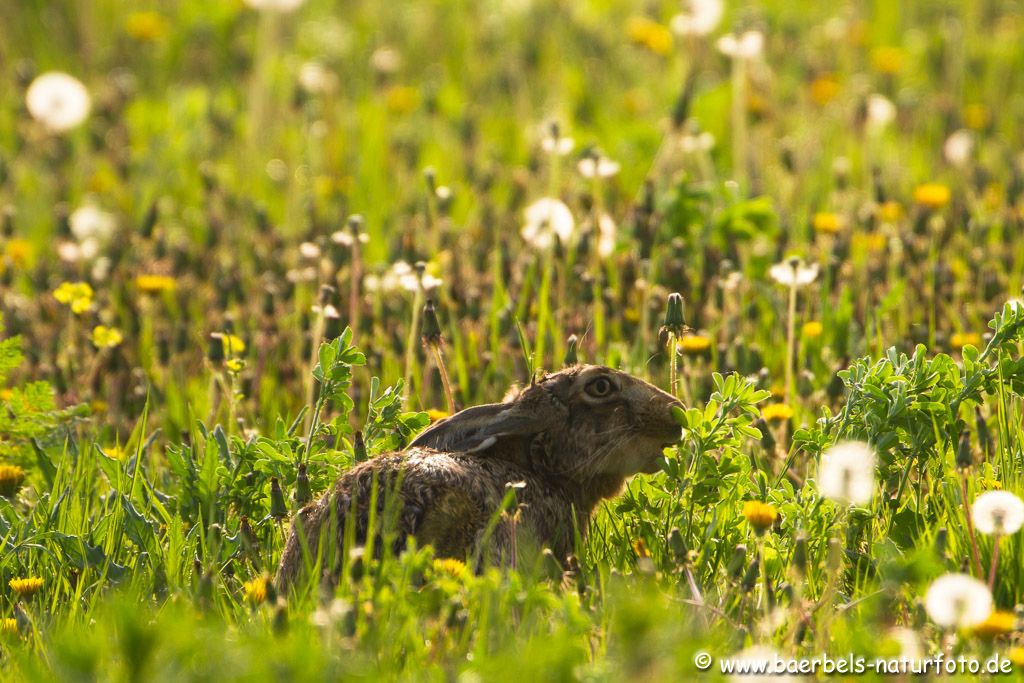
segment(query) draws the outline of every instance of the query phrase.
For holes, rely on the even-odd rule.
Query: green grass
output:
[[[699,650],[721,658],[758,643],[789,655],[896,656],[895,626],[913,630],[924,654],[1021,657],[1019,628],[994,638],[939,628],[922,606],[929,583],[945,572],[975,572],[965,509],[987,489],[1023,493],[1021,314],[1012,303],[1024,284],[1021,88],[1024,28],[1016,4],[939,2],[897,7],[885,1],[839,8],[807,2],[728,6],[722,25],[705,40],[668,34],[676,2],[348,2],[307,1],[294,15],[264,15],[241,3],[147,2],[137,7],[107,2],[7,3],[0,13],[0,253],[0,467],[17,489],[0,498],[0,620],[0,678],[15,680],[506,679],[693,679]],[[511,385],[561,367],[573,334],[581,361],[610,364],[669,388],[670,356],[659,333],[669,293],[681,293],[691,334],[678,362],[684,436],[656,475],[638,477],[599,512],[573,563],[463,571],[420,548],[377,556],[348,552],[339,585],[253,600],[251,582],[275,568],[289,523],[272,515],[271,481],[277,479],[292,513],[301,461],[316,496],[356,460],[357,429],[370,456],[402,447],[447,402],[433,354],[421,344],[420,311],[428,296],[436,301],[454,400],[459,407],[500,400]],[[879,456],[873,500],[851,508],[821,497],[818,483],[821,454],[847,438],[867,441]],[[25,108],[26,87],[49,69],[72,73],[92,95],[91,115],[67,134],[49,133]],[[576,227],[568,243],[540,250],[521,237],[526,207],[546,196],[565,201]],[[1018,532],[1002,539],[992,595],[1000,611],[1024,603],[1024,549]],[[795,293],[793,392],[785,395],[790,293],[768,270],[792,254],[820,267],[818,278]],[[87,204],[109,213],[115,227],[90,257],[68,258],[79,245],[68,216]],[[765,57],[738,68],[714,47],[719,35],[750,28],[765,32]],[[417,264],[441,283],[427,292],[395,285],[396,263]],[[742,514],[747,501],[770,502],[780,519],[761,536]],[[621,165],[611,178],[585,179],[576,164],[597,151]],[[63,283],[88,282],[94,292],[79,314],[53,296]],[[872,94],[894,103],[895,119],[876,128],[865,119]],[[576,145],[565,158],[542,150],[552,120]],[[968,159],[949,159],[943,144],[961,128],[974,140]],[[331,75],[323,91],[304,90],[299,76],[313,60]],[[611,251],[599,252],[595,226],[605,212],[616,225]],[[91,341],[97,325],[120,331],[121,342],[101,349]],[[993,556],[993,538],[976,535],[983,580]],[[10,580],[42,577],[40,592],[18,596]],[[686,151],[701,130],[714,136],[710,150]],[[354,214],[366,242],[342,239]],[[922,196],[924,184],[940,184],[938,202]]]

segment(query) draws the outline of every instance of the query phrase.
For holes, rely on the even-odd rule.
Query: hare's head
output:
[[[678,441],[682,430],[671,414],[671,407],[681,404],[675,398],[650,384],[626,373],[602,366],[578,365],[541,378],[504,403],[473,407],[437,423],[419,435],[412,445],[452,452],[471,452],[480,456],[511,460],[535,472],[584,481],[597,477],[627,477],[635,473],[656,471],[663,448]]]

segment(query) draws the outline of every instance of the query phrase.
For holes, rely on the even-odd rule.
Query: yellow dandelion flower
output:
[[[32,246],[27,240],[14,238],[7,241],[4,250],[6,257],[15,265],[19,267],[25,267],[29,262],[33,254],[33,250]]]
[[[123,335],[120,329],[98,325],[93,329],[92,336],[92,342],[98,348],[115,348],[123,342]]]
[[[672,50],[672,36],[670,30],[661,24],[649,18],[641,16],[633,16],[627,20],[626,31],[630,41],[635,44],[643,47],[656,54],[663,56],[669,55]]]
[[[710,350],[713,341],[707,336],[693,334],[695,335],[686,335],[678,340],[677,345],[678,349],[684,354],[694,356],[705,354]]]
[[[844,222],[843,217],[836,213],[824,212],[818,212],[813,215],[812,220],[812,227],[816,232],[824,234],[836,234],[842,229]]]
[[[785,387],[780,384],[773,384],[768,389],[772,398],[779,399],[783,399],[785,396]]]
[[[1016,616],[1011,612],[995,610],[985,620],[971,629],[971,633],[979,637],[986,639],[993,639],[999,636],[1010,633],[1016,630],[1017,622]]]
[[[246,345],[243,339],[236,335],[228,333],[220,333],[216,335],[222,340],[225,355],[229,356],[244,353],[246,349]]]
[[[151,11],[141,11],[129,14],[125,22],[125,31],[131,37],[141,42],[154,42],[166,35],[169,27],[166,19],[161,14]]]
[[[639,538],[634,541],[632,545],[635,554],[640,558],[650,558],[651,554],[647,545],[643,538]]]
[[[143,274],[136,277],[135,282],[137,289],[144,293],[151,294],[155,294],[163,292],[174,291],[177,286],[177,281],[171,276],[155,274]]]
[[[117,444],[104,448],[103,451],[110,459],[117,460],[124,460],[127,455],[127,450],[122,446]]]
[[[254,605],[262,604],[267,599],[268,585],[268,578],[265,574],[243,583],[243,591],[244,599]]]
[[[246,365],[245,361],[240,359],[233,359],[226,360],[225,365],[229,371],[236,374],[241,373],[244,369]]]
[[[762,408],[762,415],[765,420],[770,423],[787,421],[793,417],[794,411],[790,406],[784,403],[777,403],[767,405]]]
[[[913,196],[915,203],[925,208],[932,209],[940,209],[946,206],[949,202],[951,198],[951,192],[949,187],[945,185],[937,183],[928,183],[917,186],[914,191]]]
[[[991,120],[991,111],[986,105],[978,103],[973,103],[965,106],[963,110],[963,114],[964,124],[969,128],[976,130],[980,130],[986,128],[989,124]]]
[[[1024,647],[1012,647],[1007,651],[1006,656],[1016,667],[1024,669]]]
[[[997,480],[989,479],[984,479],[981,483],[986,490],[1002,490],[1003,486],[1001,482]]]
[[[63,282],[53,293],[54,298],[59,302],[63,304],[68,305],[74,314],[78,315],[88,311],[91,306],[94,293],[92,288],[87,282]]]
[[[0,388],[0,400],[8,401],[12,398],[14,394],[12,389],[8,388]]]
[[[950,337],[950,347],[956,349],[960,349],[969,344],[979,348],[983,342],[980,334],[973,332],[958,332],[952,334]]]
[[[418,92],[415,88],[408,86],[393,86],[385,92],[385,103],[388,110],[393,113],[400,114],[408,114],[415,110],[419,102],[419,96]]]
[[[465,563],[457,559],[451,558],[442,558],[433,560],[433,569],[438,574],[448,575],[457,579],[464,579],[469,575],[469,571]]]
[[[0,465],[0,496],[8,498],[12,498],[21,487],[26,477],[26,471],[17,465]]]
[[[19,631],[18,627],[17,620],[13,618],[2,618],[0,621],[0,635],[7,636],[12,636],[17,635]]]
[[[841,89],[840,82],[833,76],[827,75],[814,79],[809,85],[809,94],[812,101],[819,106],[824,106],[833,100],[839,93]]]
[[[25,598],[29,597],[41,590],[44,584],[44,579],[36,577],[30,577],[26,578],[17,578],[9,580],[9,586],[12,591],[20,597]]]
[[[90,410],[94,413],[103,413],[107,411],[109,407],[108,403],[101,399],[93,399],[89,404]]]
[[[903,207],[896,201],[889,200],[879,205],[877,209],[877,216],[880,221],[887,223],[894,223],[900,220],[903,216]]]
[[[904,52],[900,48],[889,46],[881,46],[872,50],[871,55],[871,60],[873,68],[880,73],[889,75],[893,75],[900,72],[904,66],[905,56]]]
[[[450,416],[448,412],[438,409],[431,408],[426,411],[431,422],[432,423],[446,418]]]
[[[802,327],[802,336],[809,339],[817,339],[823,334],[823,324],[818,321],[807,321]]]
[[[774,524],[778,517],[778,510],[771,504],[753,500],[745,501],[742,511],[743,515],[751,526],[760,533],[769,528]]]

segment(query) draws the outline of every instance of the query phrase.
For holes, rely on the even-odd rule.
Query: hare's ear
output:
[[[425,447],[448,452],[478,452],[490,448],[502,439],[530,436],[546,430],[554,423],[550,410],[546,415],[526,410],[518,403],[481,405],[469,408],[436,423],[419,434],[409,447]]]

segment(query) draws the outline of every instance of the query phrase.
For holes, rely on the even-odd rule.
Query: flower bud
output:
[[[354,458],[355,462],[362,462],[368,460],[368,455],[363,435],[360,430],[356,430],[354,434],[353,444]]]
[[[279,480],[275,477],[271,477],[270,504],[270,516],[280,520],[287,516],[287,508],[283,492]]]
[[[423,342],[429,346],[436,346],[440,345],[442,340],[440,325],[436,313],[435,303],[432,299],[428,299],[423,309],[422,336]]]
[[[686,325],[684,311],[684,303],[682,295],[678,293],[672,293],[668,297],[663,329],[677,337],[681,336],[686,329]]]
[[[300,507],[306,505],[312,498],[309,479],[307,473],[307,468],[305,463],[298,464],[298,471],[296,479],[295,500]]]

